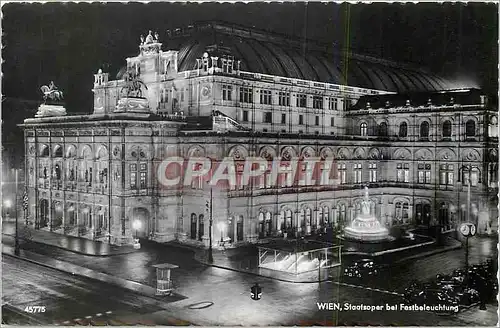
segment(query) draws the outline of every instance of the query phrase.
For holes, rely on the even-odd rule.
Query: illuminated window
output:
[[[417,167],[418,175],[418,183],[424,184],[428,184],[431,183],[431,164],[425,163],[419,163]]]
[[[377,164],[375,163],[370,163],[369,166],[369,182],[377,182]]]
[[[355,164],[354,165],[354,183],[361,183],[362,181],[362,167],[361,163],[357,163]]]
[[[137,165],[135,164],[130,164],[130,188],[132,189],[136,189],[137,187]]]
[[[454,171],[453,173],[454,169],[453,164],[441,164],[440,167],[440,184],[443,185],[452,185],[454,176],[453,177]]]
[[[405,163],[398,163],[397,166],[397,182],[409,182],[409,164]]]
[[[367,136],[367,124],[363,122],[362,124],[361,122],[360,129],[360,135],[363,136]]]
[[[346,176],[347,178],[346,171],[346,164],[338,164],[338,172],[341,185],[342,184],[346,184],[347,182]]]

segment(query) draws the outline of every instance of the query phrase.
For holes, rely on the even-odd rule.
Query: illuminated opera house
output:
[[[498,216],[496,207],[498,159],[497,107],[479,90],[465,90],[463,86],[417,67],[353,53],[344,53],[327,44],[296,39],[286,36],[225,23],[204,23],[158,34],[149,32],[141,38],[137,54],[126,59],[126,66],[114,80],[99,68],[94,76],[94,108],[89,115],[44,116],[25,120],[26,173],[29,198],[28,214],[36,228],[118,244],[129,243],[134,235],[158,241],[177,241],[208,246],[210,215],[207,205],[212,200],[213,242],[222,239],[233,246],[272,237],[311,234],[328,227],[341,229],[362,213],[365,186],[369,186],[370,194],[363,211],[379,219],[381,227],[402,226],[439,226],[444,231],[455,229],[459,222],[467,221],[467,188],[471,188],[471,220],[492,220]],[[250,156],[271,160],[275,158],[316,157],[334,159],[337,183],[331,186],[304,185],[285,182],[280,186],[269,185],[264,177],[253,186],[213,191],[213,198],[204,182],[199,180],[182,189],[164,189],[158,182],[155,170],[160,162],[170,156],[244,159]],[[138,94],[130,95],[130,76],[138,77]]]

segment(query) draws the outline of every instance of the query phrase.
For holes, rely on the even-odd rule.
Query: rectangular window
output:
[[[354,164],[354,183],[361,183],[362,181],[362,168],[361,163],[356,163],[358,164]]]
[[[260,103],[263,104],[272,104],[272,95],[270,90],[261,90],[260,97]]]
[[[264,123],[272,123],[272,112],[265,112],[264,115]]]
[[[137,165],[135,164],[130,164],[129,169],[130,167],[130,188],[133,189],[137,189]]]
[[[306,107],[307,105],[307,99],[305,94],[297,94],[296,105],[296,107]]]
[[[140,166],[140,173],[139,171],[140,177],[140,189],[146,189],[147,187],[147,164],[143,163],[141,163]]]
[[[321,96],[313,96],[313,108],[316,109],[323,109],[323,97]]]
[[[331,127],[334,127],[334,117],[331,117]]]
[[[247,110],[243,110],[243,115],[242,120],[243,122],[247,122],[249,121],[248,116],[248,112]]]
[[[375,163],[370,163],[369,166],[369,182],[377,182],[377,164]]]
[[[318,126],[319,126],[319,116],[315,116],[315,125]]]
[[[282,106],[290,106],[290,93],[288,92],[279,92],[279,105]]]
[[[222,99],[226,101],[231,101],[232,99],[232,86],[230,85],[223,84],[222,87]]]
[[[299,115],[299,125],[303,125],[304,124],[303,121],[303,115]]]
[[[405,163],[406,164],[398,163],[397,166],[397,182],[409,182],[409,164]]]
[[[281,124],[286,124],[286,114],[281,114]]]
[[[253,89],[248,87],[240,87],[240,102],[247,103],[253,103]]]
[[[339,176],[340,184],[345,184],[347,183],[346,174],[346,164],[338,164],[337,169],[338,167],[338,172]]]
[[[440,184],[443,185],[451,185],[453,184],[454,174],[453,170],[454,172],[453,164],[441,164],[440,167]]]
[[[329,99],[329,110],[338,110],[338,102],[337,98],[333,98],[331,96]]]
[[[185,98],[185,90],[183,87],[180,91],[180,101],[183,102],[184,102]]]
[[[431,172],[431,164],[423,163],[419,163],[417,168],[418,172],[418,183],[423,184],[428,184],[432,182],[430,182]]]

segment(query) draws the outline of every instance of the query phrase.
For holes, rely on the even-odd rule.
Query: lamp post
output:
[[[20,252],[19,245],[18,224],[18,215],[17,208],[18,188],[18,169],[14,169],[15,175],[15,199],[14,203],[15,219],[15,255],[19,256]]]
[[[209,248],[208,261],[209,263],[213,263],[213,257],[212,240],[212,236],[213,216],[213,209],[212,211],[213,205],[213,190],[211,186],[210,191],[210,199],[207,205],[209,208],[207,209],[209,213]]]

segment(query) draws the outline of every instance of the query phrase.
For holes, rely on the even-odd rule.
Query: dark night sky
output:
[[[109,3],[102,4],[8,4],[3,6],[3,69],[2,90],[4,96],[28,99],[40,99],[39,86],[54,81],[65,92],[67,107],[70,112],[91,112],[93,100],[91,90],[93,82],[93,74],[102,66],[113,78],[121,66],[125,65],[125,58],[137,54],[139,37],[150,29],[164,35],[166,30],[189,25],[201,20],[222,20],[302,37],[307,24],[307,37],[337,44],[341,47],[349,47],[357,52],[405,62],[411,62],[430,69],[436,73],[445,76],[460,75],[460,79],[468,81],[496,95],[498,76],[497,64],[498,60],[498,7],[494,4],[436,4],[428,3],[399,5],[395,4],[348,5],[309,3],[306,12],[304,3],[281,4],[277,3],[226,4],[208,3],[202,4],[170,3],[131,4]]]

